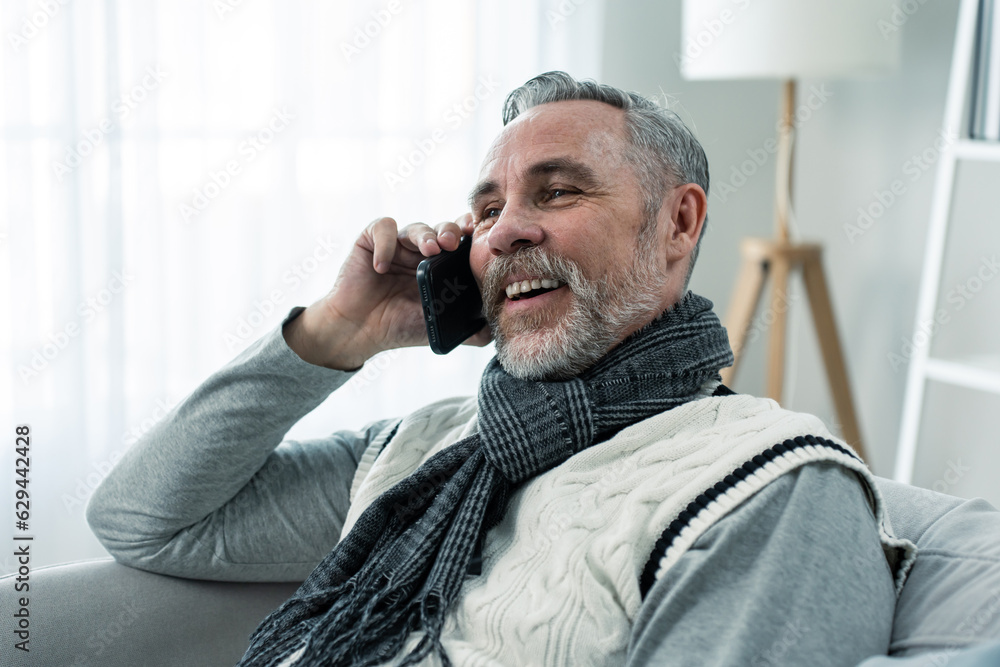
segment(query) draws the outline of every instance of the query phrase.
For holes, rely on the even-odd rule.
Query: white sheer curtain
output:
[[[84,523],[83,508],[93,488],[136,438],[215,370],[274,326],[293,305],[308,305],[329,289],[345,254],[362,227],[378,215],[392,215],[402,222],[447,220],[460,214],[486,148],[501,126],[499,109],[508,90],[541,71],[562,68],[579,77],[600,77],[602,0],[299,2],[269,0],[172,0],[129,2],[110,0],[0,0],[0,300],[0,355],[5,361],[0,381],[3,475],[0,494],[13,507],[14,424],[31,424],[31,534],[35,534],[33,566],[104,554]],[[408,411],[440,397],[473,392],[490,351],[469,348],[439,358],[424,349],[387,354],[294,429],[290,437],[310,437]],[[1,562],[4,573],[15,568],[10,556]]]

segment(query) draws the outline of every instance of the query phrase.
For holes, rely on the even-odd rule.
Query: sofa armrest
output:
[[[15,649],[12,665],[75,667],[98,666],[207,666],[233,665],[240,659],[257,624],[297,590],[299,583],[236,583],[189,580],[140,571],[106,558],[47,567],[31,571],[28,592],[15,592],[15,574],[0,578],[0,633],[4,638],[4,655],[9,653],[19,619],[14,617],[20,606],[20,598],[28,599],[29,654]]]

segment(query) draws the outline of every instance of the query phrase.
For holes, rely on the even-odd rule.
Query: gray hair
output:
[[[707,160],[703,148],[676,113],[660,106],[654,101],[639,94],[589,80],[578,81],[564,71],[552,71],[538,75],[510,93],[503,106],[503,124],[507,125],[525,111],[535,106],[552,102],[576,100],[600,101],[625,111],[625,125],[628,144],[627,159],[633,164],[646,198],[647,220],[655,219],[668,189],[687,183],[697,183],[708,195],[709,177]],[[686,286],[697,258],[701,242],[700,238],[692,252],[685,282]],[[707,227],[706,215],[702,238]]]

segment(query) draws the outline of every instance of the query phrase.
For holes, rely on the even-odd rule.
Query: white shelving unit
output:
[[[932,358],[927,358],[926,373],[927,378],[937,381],[993,393],[1000,394],[1000,372],[986,365],[996,361],[992,359],[957,361]]]
[[[932,339],[924,345],[917,346],[910,359],[894,476],[897,481],[908,483],[912,481],[926,385],[931,380],[982,391],[1000,394],[1000,356],[983,358],[951,359],[933,358],[930,354]],[[963,139],[947,142],[940,155],[933,195],[922,277],[919,292],[915,334],[920,331],[921,322],[931,322],[938,299],[954,190],[956,168],[959,161],[1000,162],[1000,143]],[[962,136],[975,44],[979,0],[962,0],[959,11],[946,103],[943,130],[944,136],[953,139]]]

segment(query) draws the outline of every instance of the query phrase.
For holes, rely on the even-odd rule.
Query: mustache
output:
[[[500,305],[506,298],[506,288],[510,277],[516,273],[538,274],[565,282],[573,293],[590,292],[589,283],[576,263],[565,258],[551,254],[538,245],[519,249],[514,254],[497,256],[486,268],[483,278],[483,291],[484,302]]]

